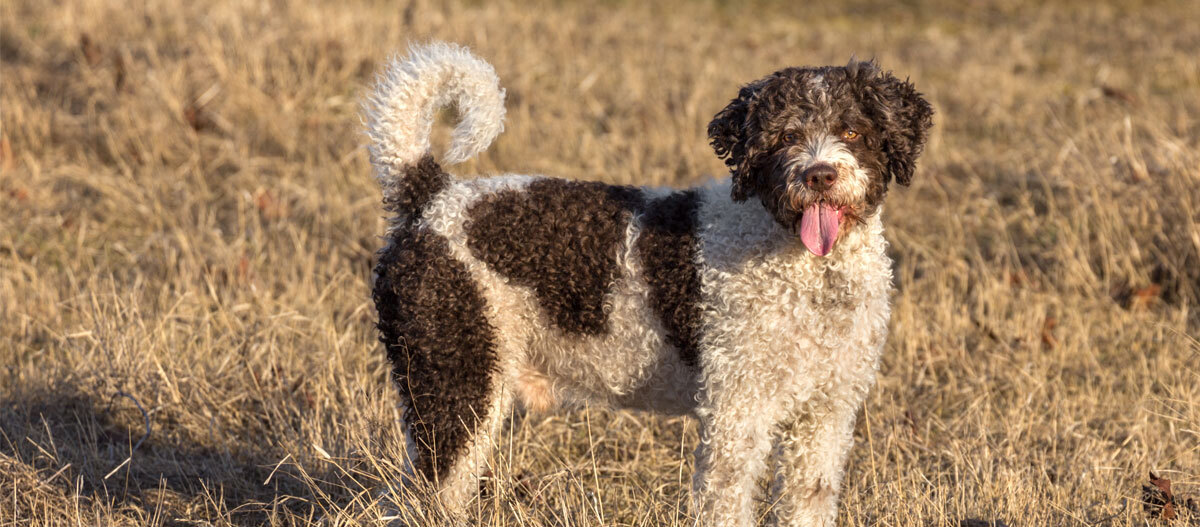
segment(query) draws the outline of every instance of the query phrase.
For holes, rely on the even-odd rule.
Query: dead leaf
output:
[[[204,114],[203,109],[193,104],[189,104],[184,110],[183,117],[192,129],[198,132],[211,128],[211,120],[208,116]]]
[[[264,218],[271,219],[278,219],[286,216],[288,212],[287,204],[275,197],[271,191],[260,187],[255,192],[253,197],[256,208],[261,212]]]
[[[1142,485],[1143,494],[1142,498],[1144,509],[1150,517],[1169,521],[1174,519],[1176,515],[1175,504],[1175,499],[1172,493],[1170,480],[1158,477],[1155,473],[1149,472],[1150,485]]]
[[[1147,309],[1157,301],[1162,291],[1162,287],[1158,284],[1152,284],[1142,288],[1134,289],[1131,294],[1130,301],[1130,309]]]
[[[1138,105],[1138,99],[1126,91],[1109,85],[1101,85],[1100,89],[1104,96],[1131,105]]]
[[[1010,272],[1007,275],[1009,285],[1016,287],[1024,287],[1029,281],[1028,275],[1023,271]]]
[[[197,132],[208,130],[224,130],[227,126],[223,119],[208,108],[221,92],[221,86],[215,82],[203,92],[197,96],[184,108],[183,115],[186,122]]]
[[[6,172],[15,168],[16,162],[12,150],[11,144],[7,136],[0,136],[0,172]]]
[[[10,189],[8,193],[11,198],[19,202],[23,203],[29,201],[29,194],[27,190],[23,188],[18,187],[16,188]]]
[[[249,283],[253,278],[250,262],[246,255],[242,254],[239,259],[237,271],[237,278],[240,283]]]
[[[85,59],[89,66],[97,66],[101,61],[103,57],[102,51],[99,45],[94,42],[87,33],[83,33],[80,38],[80,47]]]
[[[1047,316],[1043,323],[1041,331],[1041,339],[1044,349],[1053,349],[1057,347],[1058,343],[1057,338],[1053,335],[1053,331],[1057,325],[1057,321],[1055,317],[1051,316]]]

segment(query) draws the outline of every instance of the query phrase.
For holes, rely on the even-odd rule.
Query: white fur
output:
[[[423,156],[430,153],[430,138],[435,110],[452,102],[456,104],[462,119],[454,131],[450,149],[441,159],[444,164],[454,164],[464,161],[485,150],[503,130],[505,91],[500,88],[498,77],[490,64],[472,55],[467,48],[455,44],[431,43],[410,47],[408,57],[393,60],[377,78],[373,91],[364,105],[371,160],[377,171],[377,176],[385,187],[404,175],[396,170],[415,163]]]

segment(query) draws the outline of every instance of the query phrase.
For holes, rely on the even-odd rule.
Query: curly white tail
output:
[[[436,109],[454,102],[461,118],[454,131],[451,146],[441,160],[447,164],[455,164],[469,159],[487,148],[503,129],[505,93],[492,66],[471,54],[467,48],[451,43],[434,42],[411,46],[407,57],[393,59],[376,80],[372,93],[364,103],[370,156],[377,178],[386,192],[404,185],[405,169],[415,165],[424,157],[431,154],[430,136]]]

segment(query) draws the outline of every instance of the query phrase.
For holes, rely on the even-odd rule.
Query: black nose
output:
[[[826,164],[817,164],[803,171],[801,175],[804,184],[810,189],[818,192],[827,190],[831,188],[837,178],[837,171],[833,166]]]

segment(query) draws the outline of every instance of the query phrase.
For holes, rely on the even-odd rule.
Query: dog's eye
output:
[[[790,144],[795,143],[798,139],[798,133],[789,131],[784,133],[782,137],[782,142]]]
[[[860,134],[852,129],[848,129],[842,133],[842,138],[848,141],[852,141],[858,138]]]

